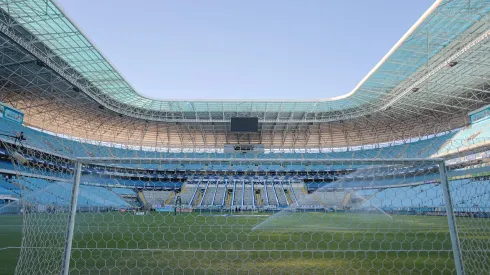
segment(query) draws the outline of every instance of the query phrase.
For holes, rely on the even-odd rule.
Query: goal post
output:
[[[444,200],[448,222],[453,252],[454,261],[456,270],[458,275],[464,274],[463,264],[460,243],[456,227],[453,203],[452,201],[446,167],[444,160],[439,160],[439,167],[440,179],[444,196]]]
[[[74,179],[72,190],[71,200],[70,207],[70,215],[68,221],[68,230],[66,236],[65,246],[64,250],[63,259],[62,275],[69,275],[69,269],[71,253],[76,215],[78,203],[78,199],[82,169],[82,162],[76,160],[75,164]]]
[[[448,225],[449,233],[451,239],[452,253],[456,272],[458,275],[463,274],[463,264],[459,240],[457,232],[448,178],[445,163],[443,159],[395,159],[391,160],[383,159],[330,159],[324,160],[312,159],[310,160],[302,160],[302,163],[335,165],[348,163],[352,165],[360,164],[369,166],[374,165],[405,165],[414,166],[418,165],[422,166],[427,165],[436,166],[439,168],[440,182],[444,199],[444,203]],[[102,164],[113,163],[122,164],[160,164],[170,161],[167,159],[152,159],[148,158],[144,159],[122,158],[79,158],[75,164],[76,169],[74,175],[73,195],[70,208],[71,208],[65,249],[64,253],[63,274],[69,274],[69,266],[72,246],[74,226],[77,206],[77,196],[80,183],[80,178],[83,165],[89,165],[93,163]],[[179,161],[191,163],[196,160],[188,159],[179,159]],[[217,158],[216,162],[228,162],[232,160],[227,159],[219,160]],[[240,160],[241,163],[254,160]],[[179,203],[181,203],[179,195]],[[174,211],[177,209],[175,205]]]
[[[63,162],[48,155],[37,155],[38,161],[30,160],[24,163],[13,161],[16,172],[11,182],[23,187],[20,204],[23,208],[23,239],[16,274],[88,274],[149,274],[153,273],[206,274],[253,274],[398,273],[430,273],[471,274],[488,270],[485,260],[489,254],[490,212],[481,201],[487,198],[480,195],[490,191],[490,185],[484,184],[488,179],[475,177],[482,168],[450,166],[442,159],[385,159],[243,158],[82,158]],[[135,214],[142,208],[149,212],[144,215]],[[25,155],[36,155],[31,152],[18,152]]]

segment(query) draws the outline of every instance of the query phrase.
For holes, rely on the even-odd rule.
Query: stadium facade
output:
[[[16,274],[250,274],[407,274],[482,274],[490,272],[490,170],[488,166],[490,154],[490,0],[436,1],[356,87],[346,95],[329,99],[286,101],[165,100],[148,98],[138,93],[52,0],[27,1],[3,1],[0,7],[0,150],[0,213],[10,217],[21,217],[23,231],[19,257],[13,265]],[[258,118],[258,130],[244,133],[233,131],[230,122],[235,117]]]

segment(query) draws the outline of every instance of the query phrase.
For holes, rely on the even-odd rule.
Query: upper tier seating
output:
[[[290,159],[311,158],[336,158],[340,159],[365,158],[407,158],[414,157],[423,158],[446,153],[456,149],[460,149],[477,144],[482,144],[490,141],[490,128],[487,121],[481,121],[455,132],[410,143],[400,143],[372,149],[352,148],[348,150],[344,148],[338,151],[325,153],[265,153],[257,154],[249,153],[245,154],[213,153],[199,153],[195,152],[189,153],[158,152],[104,146],[102,142],[98,145],[55,136],[0,118],[0,128],[7,129],[13,134],[23,131],[27,140],[23,143],[30,146],[53,154],[57,154],[72,158],[79,157],[144,157],[177,158],[187,157],[198,158],[257,158],[261,159],[272,158]],[[224,165],[211,165],[206,167],[207,170],[251,170],[258,169],[252,166],[232,167]],[[177,169],[197,170],[205,168],[200,164],[193,164],[185,165],[175,164],[164,168],[171,169]],[[277,170],[295,170],[299,167],[283,167],[270,165],[264,169]],[[161,168],[157,165],[141,164],[131,164],[132,167],[149,168]]]

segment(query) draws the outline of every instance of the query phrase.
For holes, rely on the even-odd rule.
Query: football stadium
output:
[[[490,0],[437,0],[416,22],[349,94],[324,100],[158,100],[143,96],[130,85],[55,2],[48,0],[4,0],[0,9],[0,274],[490,274]]]

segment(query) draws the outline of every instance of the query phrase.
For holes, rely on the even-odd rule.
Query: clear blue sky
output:
[[[158,98],[241,99],[308,99],[327,98],[348,93],[374,66],[418,19],[433,2],[428,0],[356,0],[352,1],[314,0],[302,1],[292,0],[244,1],[214,0],[205,1],[119,0],[58,0],[59,4],[90,39],[115,66],[136,90],[145,95]]]

